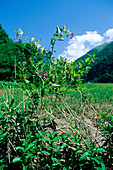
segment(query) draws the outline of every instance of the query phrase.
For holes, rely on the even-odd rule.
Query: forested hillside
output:
[[[89,72],[84,78],[85,78],[85,82],[99,82],[104,83],[113,82],[113,42],[108,42],[110,43],[106,43],[95,48],[88,52],[89,54],[93,55],[94,53],[96,54],[96,58],[97,58],[93,64]],[[78,61],[83,60],[85,60],[88,56],[88,54],[87,54],[83,56],[78,59]]]
[[[39,60],[43,58],[42,57],[40,51],[38,54],[36,47],[33,43],[22,43],[22,41],[21,39],[16,42],[15,42],[11,39],[9,39],[8,35],[4,29],[3,29],[1,25],[0,26],[0,80],[13,81],[15,77],[15,65],[16,67],[16,71],[18,71],[18,67],[23,61],[27,61],[28,64],[31,56],[32,57],[33,56],[36,60],[40,61]]]

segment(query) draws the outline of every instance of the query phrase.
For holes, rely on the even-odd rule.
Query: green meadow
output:
[[[96,170],[96,167],[102,167],[102,170],[109,169],[112,165],[111,161],[113,157],[112,150],[112,145],[113,109],[112,102],[113,104],[113,84],[91,83],[84,84],[80,84],[77,89],[70,88],[65,94],[66,88],[60,89],[64,92],[61,98],[57,98],[48,93],[48,88],[46,91],[48,95],[43,97],[43,101],[38,99],[37,93],[34,93],[28,89],[24,92],[22,83],[0,81],[0,109],[1,113],[0,117],[1,121],[1,127],[0,132],[1,134],[0,145],[3,149],[2,148],[1,163],[1,168],[10,166],[10,160],[12,155],[13,159],[11,165],[14,169],[17,166],[22,167],[19,169],[24,169],[28,167],[28,163],[31,169],[35,168],[36,169],[44,169],[46,164],[46,169],[66,169],[66,170],[74,168],[75,170],[79,170],[80,167],[91,169],[93,164]],[[98,130],[100,131],[102,127],[102,135],[108,140],[107,145],[104,147],[101,142],[103,141],[98,141]],[[9,159],[7,156],[7,149],[5,141],[11,142],[10,149],[17,154],[16,158],[13,153],[9,153]],[[57,137],[56,135],[56,131],[53,130],[53,123],[51,126],[51,118],[56,122],[58,126]],[[90,135],[88,131],[86,134],[89,124],[91,129],[95,131],[89,130],[91,134]],[[31,165],[28,161],[34,162],[36,158],[38,162]],[[52,129],[46,132],[45,127],[51,127]],[[38,152],[36,142],[40,142],[39,145]],[[82,133],[82,138],[77,134]],[[99,152],[104,152],[100,157]],[[83,149],[82,143],[84,143],[85,149]],[[68,160],[68,156],[66,156],[70,154],[70,160]],[[43,127],[44,128],[41,132],[39,129]],[[103,148],[98,147],[95,145],[99,145]],[[39,153],[41,155],[37,155],[35,152]],[[89,156],[92,159],[89,162]],[[37,124],[37,120],[41,123]],[[108,121],[108,125],[104,123]],[[75,129],[79,131],[75,133]],[[10,133],[8,138],[7,133]],[[76,142],[79,144],[76,147]],[[77,161],[73,162],[74,158]],[[100,139],[103,138],[101,134]],[[16,144],[15,141],[16,137],[17,139]],[[17,150],[20,148],[21,152]],[[22,150],[26,147],[25,151]],[[72,156],[75,155],[76,159]],[[47,144],[48,148],[45,148]],[[47,155],[51,155],[48,158]],[[44,159],[41,159],[43,155]],[[7,158],[9,162],[7,164]],[[94,135],[96,137],[93,139]],[[72,133],[70,130],[71,127]],[[92,163],[93,158],[94,162]],[[76,125],[74,121],[77,123]],[[4,160],[2,164],[3,158]],[[54,144],[53,146],[52,141]]]
[[[101,107],[103,110],[104,111],[110,109],[113,111],[113,105],[112,107],[113,99],[113,84],[111,83],[88,83],[84,84],[80,84],[79,87],[80,91],[76,89],[71,89],[66,90],[66,88],[61,89],[63,92],[66,92],[66,96],[65,94],[61,97],[66,99],[65,100],[70,107],[75,111],[77,112],[81,112],[84,106],[85,108],[86,106],[86,100],[96,107],[98,109],[101,105]],[[12,99],[14,99],[16,104],[21,103],[23,100],[23,96],[22,83],[9,82],[1,81],[0,84],[0,102],[1,102],[5,99],[7,100],[8,98],[11,102]],[[50,101],[46,96],[43,101],[44,105],[48,105],[50,102]],[[26,105],[28,103],[29,99],[26,99],[25,101]],[[59,101],[56,100],[56,101],[59,106],[61,105]],[[50,95],[51,97],[51,94]]]
[[[98,103],[104,105],[111,104],[112,106],[113,98],[113,84],[111,83],[85,83],[87,84],[83,84],[79,85],[79,88],[82,89],[83,96],[84,94],[90,102],[98,105]],[[3,96],[6,96],[11,93],[12,94],[16,101],[17,100],[21,100],[23,96],[22,84],[20,83],[9,82],[1,81],[0,84],[0,92],[1,100]],[[81,100],[81,96],[79,91],[75,89],[71,89],[71,87],[67,92],[66,90],[66,88],[61,89],[65,92],[66,91],[67,93],[65,97],[66,97],[66,99],[67,103],[72,105],[73,108],[77,103],[79,105]],[[84,95],[83,97],[83,103],[84,101]],[[8,93],[9,91],[10,93]]]

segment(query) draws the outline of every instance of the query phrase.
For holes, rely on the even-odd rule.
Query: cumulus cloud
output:
[[[109,29],[105,32],[104,37],[107,38],[107,42],[113,41],[113,29]]]
[[[84,34],[82,35],[78,35],[74,37],[75,38],[69,40],[68,45],[65,49],[62,54],[58,55],[60,56],[64,56],[68,58],[73,61],[85,54],[90,50],[95,47],[104,43],[104,42],[108,42],[113,40],[113,29],[109,29],[102,35],[98,34],[97,31],[88,31]]]

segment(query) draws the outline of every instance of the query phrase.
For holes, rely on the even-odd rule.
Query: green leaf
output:
[[[57,39],[60,41],[64,41],[64,38],[61,37]]]
[[[56,29],[57,29],[56,33],[60,33],[60,29],[57,25]]]
[[[54,138],[53,141],[55,142],[62,137],[58,136]]]
[[[51,38],[51,44],[54,45],[55,41],[54,43],[54,38]]]
[[[3,163],[5,161],[1,160],[0,159],[0,163]],[[1,170],[1,169],[0,168],[0,170]]]
[[[28,168],[28,166],[23,165],[23,170],[27,170]]]
[[[64,24],[63,29],[64,33],[66,30],[66,26]]]
[[[39,43],[37,46],[38,49],[42,47],[41,46]]]
[[[59,162],[55,163],[51,165],[54,166],[58,165],[62,166],[63,165]]]
[[[41,39],[38,39],[35,43],[35,44],[37,47]]]
[[[59,151],[61,147],[57,145],[53,145],[54,149],[55,147],[54,152],[58,152],[58,149]]]
[[[36,38],[32,37],[34,38],[31,38],[30,42],[34,42],[32,41]]]
[[[25,79],[25,81],[27,84],[31,81]]]
[[[89,57],[85,59],[85,62],[88,62],[90,59],[90,57]]]
[[[17,33],[21,35],[23,35],[23,31],[20,29],[22,28],[20,28]]]
[[[52,86],[56,87],[60,87],[60,85],[56,84],[52,84]]]
[[[64,142],[61,147],[63,148],[67,146]],[[62,141],[61,140],[61,142],[62,142]]]
[[[48,155],[50,155],[50,153],[46,151],[42,151],[42,153],[44,153]]]
[[[68,33],[66,33],[66,37],[67,37],[71,34]]]
[[[70,29],[68,29],[67,31],[69,34],[70,30]]]
[[[14,158],[12,162],[14,163],[22,161],[20,157],[15,157],[17,158]]]
[[[27,153],[27,156],[26,154],[25,159],[33,158],[33,154],[31,153]]]
[[[29,144],[27,148],[26,147],[25,152],[29,150],[34,147],[34,143],[30,143],[32,144]]]
[[[26,36],[25,40],[29,39],[28,38],[28,36]]]
[[[108,152],[106,150],[102,148],[99,148],[95,150],[94,153],[94,154],[100,152]]]
[[[103,107],[102,106],[99,102],[99,108]]]
[[[84,67],[83,66],[83,64],[82,63],[78,61],[80,68]]]
[[[8,132],[5,132],[2,136],[2,137],[6,137],[7,136],[8,138],[7,134],[8,136]]]
[[[102,169],[102,170],[106,170],[105,164],[103,162],[101,163]]]
[[[24,153],[24,147],[20,146],[18,146],[17,145],[16,150],[22,150]]]
[[[63,167],[63,170],[69,170],[65,167]]]
[[[97,164],[101,164],[101,157],[95,157],[91,159],[97,163]],[[98,158],[99,158],[99,159],[98,160]]]
[[[57,158],[53,157],[52,158],[51,157],[52,161],[59,162],[59,160]]]
[[[82,160],[86,157],[90,155],[90,153],[88,152],[83,153],[80,157],[80,160]]]
[[[57,37],[58,37],[58,34],[55,34],[52,36]]]
[[[86,54],[91,57],[92,57],[92,55],[88,53]]]
[[[44,51],[46,47],[44,47],[41,49],[43,53],[43,51]]]

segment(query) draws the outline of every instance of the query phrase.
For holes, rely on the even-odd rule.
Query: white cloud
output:
[[[105,42],[112,41],[113,39],[113,29],[108,29],[103,35],[102,37],[101,35],[96,32],[98,31],[87,31],[85,34],[81,35],[78,36],[78,35],[74,37],[75,38],[69,40],[68,45],[65,49],[62,54],[58,55],[61,56],[65,56],[71,60],[73,61],[78,58],[85,54],[90,50],[95,47],[104,43]]]
[[[107,42],[112,41],[113,41],[113,29],[109,29],[105,32],[104,36],[108,38],[107,41]]]

